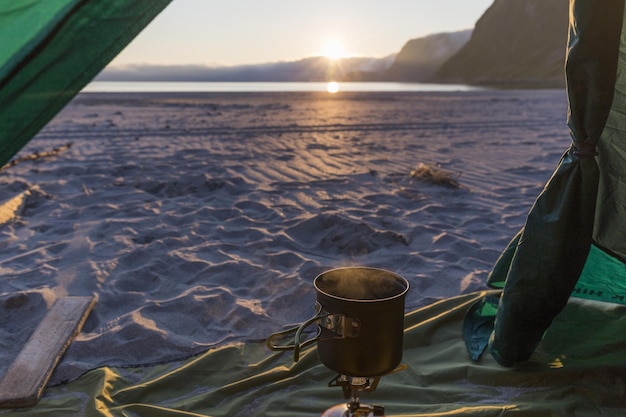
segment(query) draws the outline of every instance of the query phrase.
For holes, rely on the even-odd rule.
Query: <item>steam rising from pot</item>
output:
[[[318,278],[315,283],[316,287],[322,292],[330,296],[352,300],[380,300],[390,298],[401,294],[407,290],[405,283],[394,274],[382,270],[366,268],[345,268],[327,272]]]

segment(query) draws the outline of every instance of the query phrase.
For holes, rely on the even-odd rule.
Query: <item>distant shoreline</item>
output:
[[[136,81],[94,81],[85,87],[81,92],[120,92],[129,93],[170,92],[175,93],[196,92],[327,92],[328,83],[324,82],[158,82]],[[398,82],[338,82],[339,92],[418,92],[439,91],[444,92],[449,91],[478,91],[489,89],[488,87],[457,84],[402,83]]]

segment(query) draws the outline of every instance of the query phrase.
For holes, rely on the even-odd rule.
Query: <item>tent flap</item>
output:
[[[109,1],[93,0],[74,1],[50,0],[52,1],[4,2],[0,5],[0,29],[4,44],[6,39],[12,40],[0,48],[0,159],[0,166],[5,164],[139,33],[172,0],[113,0]],[[15,21],[24,23],[16,27]]]
[[[529,358],[556,316],[566,304],[583,270],[592,243],[600,172],[595,159],[596,149],[611,109],[616,84],[624,0],[612,0],[601,2],[590,0],[571,0],[569,34],[566,64],[567,89],[569,104],[568,124],[574,143],[562,158],[553,175],[529,212],[525,226],[500,257],[488,279],[488,284],[495,288],[504,288],[495,322],[495,327],[490,344],[491,352],[501,365],[509,366]]]

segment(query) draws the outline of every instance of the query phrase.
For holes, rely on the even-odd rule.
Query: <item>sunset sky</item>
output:
[[[314,2],[294,0],[175,0],[110,64],[115,67],[133,64],[185,65],[190,64],[226,66],[296,60],[304,57],[320,55],[381,57],[398,52],[408,40],[434,33],[454,31],[471,28],[494,0],[318,0]]]

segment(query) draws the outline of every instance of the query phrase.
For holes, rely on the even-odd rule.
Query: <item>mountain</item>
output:
[[[433,81],[442,82],[511,87],[562,87],[564,83],[564,61],[567,44],[569,0],[495,0],[493,4],[478,21],[470,39],[460,51],[441,66]]]
[[[409,40],[395,57],[390,67],[382,71],[364,71],[347,74],[346,80],[353,81],[384,81],[407,82],[427,82],[432,78],[441,65],[454,55],[467,43],[473,30],[466,30],[457,32],[434,34],[420,38]]]
[[[308,82],[315,81],[322,82],[343,80],[347,74],[360,71],[381,71],[387,68],[393,62],[394,54],[383,58],[347,58],[332,60],[326,57],[313,57],[294,61],[224,67],[214,67],[198,65],[137,65],[122,67],[108,67],[95,79],[99,81],[171,81],[238,82],[242,81],[263,82]]]
[[[277,82],[342,81],[386,81],[409,82],[426,82],[431,79],[442,63],[458,52],[471,36],[472,30],[467,30],[451,33],[439,33],[408,41],[397,54],[392,54],[382,58],[355,57],[332,60],[325,57],[312,57],[294,61],[223,67],[214,67],[198,65],[137,65],[122,67],[107,67],[95,80],[100,81],[197,81],[230,82],[248,81],[257,82],[273,81]]]
[[[214,67],[195,65],[108,67],[97,77],[98,81],[275,81],[279,82],[338,81],[379,81],[452,83],[501,87],[564,87],[564,62],[567,43],[569,0],[496,0],[479,20],[473,30],[448,33],[439,33],[408,41],[398,53],[381,58],[348,58],[333,60],[323,57],[312,57],[295,61],[224,67]]]

